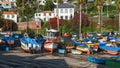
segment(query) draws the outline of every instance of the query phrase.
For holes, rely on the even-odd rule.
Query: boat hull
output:
[[[40,45],[36,43],[37,44],[32,44],[32,42],[30,43],[29,41],[29,43],[23,39],[21,39],[21,49],[25,52],[32,52],[30,53],[39,52],[41,49],[42,45]],[[32,39],[31,38],[31,40],[32,40]]]
[[[54,52],[52,51],[58,48],[58,44],[54,42],[45,42],[44,47],[45,50],[47,51]]]
[[[105,59],[101,58],[97,58],[92,56],[88,56],[88,61],[95,63],[101,64],[105,64]]]
[[[104,53],[106,53],[114,55],[120,54],[120,52],[118,51],[108,50],[104,50]]]
[[[81,51],[86,52],[90,49],[89,48],[85,48],[80,46],[77,46],[76,49]]]

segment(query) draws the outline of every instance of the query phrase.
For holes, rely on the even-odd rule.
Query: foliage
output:
[[[3,20],[4,24],[3,23],[2,30],[5,31],[16,31],[18,28],[16,23],[11,20]]]
[[[56,29],[57,27],[57,18],[55,17],[56,18],[51,18],[49,23],[50,27],[51,28]],[[61,19],[59,19],[59,25],[62,26],[62,24],[67,20]]]
[[[116,7],[117,7],[119,11],[120,13],[120,0],[115,0]]]
[[[4,21],[3,23],[4,19],[2,18],[0,18],[0,28],[4,25]]]
[[[81,16],[82,16],[82,26],[89,26],[90,23],[88,19],[87,14],[86,16],[83,12]],[[80,15],[81,14],[75,14],[74,18],[73,19],[73,25],[77,25],[75,26],[79,25],[80,19],[79,21]]]
[[[63,2],[63,0],[58,0],[59,5],[60,4],[64,3]],[[58,1],[56,0],[54,0],[52,1],[56,3]]]
[[[16,3],[18,7],[19,18],[20,16],[21,20],[24,20],[24,16],[27,16],[27,18],[32,18],[36,10],[35,9],[37,5],[36,4],[36,0],[17,0]]]
[[[70,21],[66,21],[66,23],[65,21],[61,27],[60,25],[60,31],[63,33],[69,33],[73,32],[71,26],[72,26],[72,22]]]
[[[54,6],[54,5],[52,1],[53,0],[46,0],[46,2],[44,6],[44,10],[53,10]]]

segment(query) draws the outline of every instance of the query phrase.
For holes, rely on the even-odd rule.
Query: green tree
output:
[[[36,10],[34,9],[38,6],[36,5],[37,1],[36,3],[37,0],[17,0],[16,5],[17,3],[18,8],[18,12],[19,16],[22,20],[23,22],[25,19],[24,15],[25,16],[27,16],[27,18],[30,18],[28,19],[32,18]]]
[[[63,0],[58,0],[58,3],[61,4],[63,3]],[[54,3],[57,3],[57,0],[53,0]]]
[[[53,10],[54,6],[53,1],[51,0],[47,0],[44,6],[44,10]]]

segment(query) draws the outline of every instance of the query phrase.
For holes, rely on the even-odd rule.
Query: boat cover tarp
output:
[[[14,41],[14,38],[11,36],[9,36],[5,35],[4,37],[3,35],[3,39],[6,41],[10,41],[8,40]]]
[[[107,43],[105,42],[101,42],[99,47],[102,49],[107,50],[120,51],[120,47],[117,47],[117,48],[112,45],[113,46],[106,46]]]
[[[29,38],[30,37],[26,38],[22,38],[21,41],[27,44],[30,43],[35,45],[39,45],[38,44],[35,39]]]

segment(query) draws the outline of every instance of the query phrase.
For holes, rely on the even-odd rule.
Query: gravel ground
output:
[[[7,52],[3,51],[0,51],[0,68],[110,68],[112,67],[108,67],[104,65],[96,64],[88,61],[87,59],[87,55],[83,54],[84,55],[74,55],[70,53],[66,54],[67,55],[60,54],[56,54],[56,53],[52,55],[49,53],[48,52],[44,53],[33,54],[25,53],[19,50],[12,50]],[[109,55],[101,55],[99,56],[110,57],[110,55]]]

